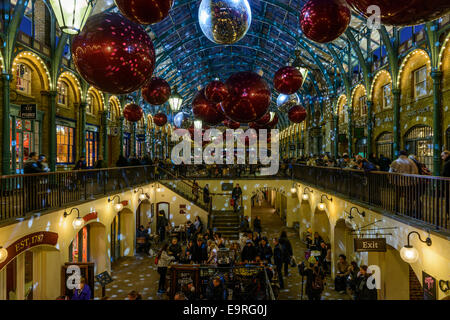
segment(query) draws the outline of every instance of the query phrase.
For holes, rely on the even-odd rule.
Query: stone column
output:
[[[433,85],[433,175],[437,176],[440,175],[441,167],[442,138],[442,117],[441,112],[442,108],[441,93],[441,86],[442,72],[434,70],[431,73]]]
[[[49,94],[49,118],[48,116],[49,124],[48,132],[49,136],[49,155],[48,159],[49,163],[49,167],[51,171],[56,171],[57,146],[56,133],[56,105],[57,91],[50,91]]]

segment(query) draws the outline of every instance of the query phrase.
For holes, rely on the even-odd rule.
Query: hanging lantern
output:
[[[273,82],[275,89],[279,92],[285,94],[292,94],[299,90],[303,83],[303,77],[300,71],[296,68],[292,66],[285,66],[287,67],[280,68],[275,74]]]
[[[372,6],[378,6],[381,23],[388,25],[403,26],[416,25],[424,23],[428,21],[434,20],[444,16],[450,12],[450,2],[447,0],[398,0],[394,1],[378,0],[346,0],[349,5],[358,13],[367,18],[374,14],[374,10],[367,10]]]
[[[132,103],[126,105],[123,112],[124,118],[130,122],[136,122],[140,120],[143,116],[143,111],[141,107],[136,104]]]
[[[181,107],[183,100],[180,94],[178,93],[177,88],[175,85],[174,91],[168,100],[171,110],[175,113],[179,111]]]
[[[296,105],[289,110],[288,115],[289,120],[294,123],[300,123],[306,119],[307,114],[306,110],[303,106],[297,105]]]
[[[314,41],[320,43],[327,43],[336,39],[345,32],[350,22],[351,18],[350,10],[344,1],[345,0],[309,0],[302,8],[300,14],[300,26],[305,36]]]
[[[102,91],[113,94],[125,94],[133,92],[139,89],[151,78],[155,64],[155,53],[152,41],[149,36],[142,27],[115,13],[100,13],[89,18],[83,31],[72,40],[72,55],[75,66],[82,77],[91,85]]]
[[[70,34],[78,34],[83,28],[92,11],[95,4],[96,4],[96,0],[49,0],[50,4],[52,8],[56,18],[59,26],[62,32]]]
[[[115,0],[115,3],[122,15],[131,20],[137,23],[145,25],[153,24],[161,21],[168,16],[170,10],[173,4],[173,0],[132,0],[134,1],[126,0]]]
[[[142,95],[147,102],[153,105],[161,105],[167,102],[171,94],[171,90],[170,86],[163,78],[153,77],[142,89]]]
[[[160,127],[165,125],[167,122],[167,116],[163,113],[158,113],[153,116],[153,121],[155,124],[156,125]]]
[[[271,91],[267,83],[257,73],[246,71],[233,74],[226,82],[229,92],[228,97],[221,103],[222,109],[226,116],[232,120],[243,123],[248,123],[256,120],[262,117],[267,111],[269,107],[271,99]]]
[[[251,23],[252,15],[250,6],[247,0],[203,0],[200,4],[198,16],[200,28],[207,38],[211,41],[218,44],[232,44],[238,41],[246,35]]]

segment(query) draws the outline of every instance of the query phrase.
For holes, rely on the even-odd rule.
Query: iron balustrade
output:
[[[84,170],[54,172],[33,174],[0,176],[0,222],[11,221],[36,213],[40,213],[46,210],[53,209],[63,208],[80,201],[86,201],[95,199],[95,197],[122,191],[139,185],[148,184],[154,182],[154,166],[131,166],[115,168]]]
[[[450,205],[450,178],[382,172],[375,171],[367,172],[360,170],[313,166],[294,165],[293,172],[293,178],[303,183],[318,187],[383,210],[385,212],[396,215],[412,218],[431,226],[438,230],[450,231],[449,217]]]

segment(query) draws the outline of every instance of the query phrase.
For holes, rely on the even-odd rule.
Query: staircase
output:
[[[239,240],[239,233],[240,219],[238,214],[231,210],[227,211],[214,210],[212,214],[212,227],[214,231],[221,233],[224,238],[230,240]]]

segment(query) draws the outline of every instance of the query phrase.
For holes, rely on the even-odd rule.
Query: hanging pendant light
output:
[[[82,30],[96,3],[96,0],[49,0],[51,6],[55,15],[61,31],[70,34],[78,34]]]
[[[303,86],[309,73],[309,69],[307,65],[302,61],[301,56],[301,52],[300,50],[296,50],[295,53],[295,59],[293,63],[292,62],[292,66],[298,69],[302,75],[303,79],[303,81],[302,86]]]
[[[178,112],[180,109],[183,101],[182,96],[178,93],[177,88],[178,87],[175,87],[173,92],[168,101],[171,109],[174,113]]]

